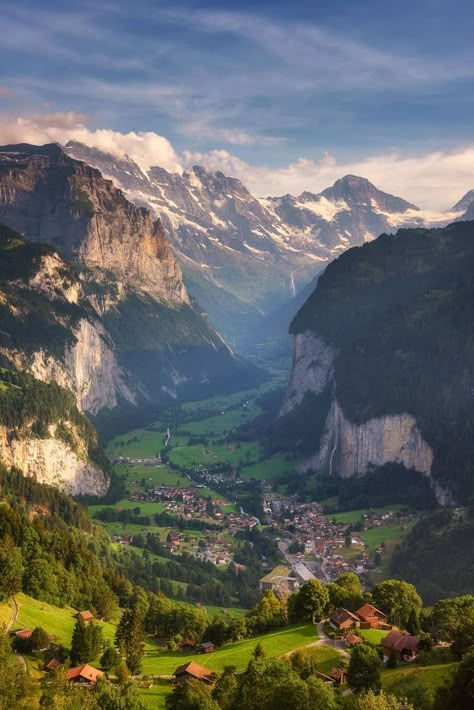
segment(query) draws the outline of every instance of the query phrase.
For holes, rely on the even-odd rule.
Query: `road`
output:
[[[351,658],[345,647],[344,641],[342,640],[331,639],[324,631],[324,625],[327,620],[321,620],[317,625],[317,630],[319,638],[313,645],[317,646],[321,646],[325,645],[335,650],[348,660]]]
[[[6,627],[6,631],[10,631],[13,625],[16,621],[18,616],[19,610],[16,600],[12,597],[11,596],[10,600],[12,607],[12,614],[11,618]]]
[[[19,611],[18,605],[14,597],[11,597],[10,600],[12,607],[12,615],[6,627],[7,631],[10,631],[17,619]],[[27,673],[27,665],[25,659],[15,651],[15,654],[22,666],[25,673]]]

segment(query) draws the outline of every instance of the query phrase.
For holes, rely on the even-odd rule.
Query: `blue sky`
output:
[[[217,164],[217,151],[232,156],[233,164],[279,170],[298,161],[320,161],[327,152],[341,165],[357,164],[369,157],[396,153],[400,157],[462,150],[473,143],[474,73],[474,13],[469,0],[417,0],[386,3],[379,0],[354,0],[291,2],[168,2],[141,0],[122,2],[59,2],[52,0],[2,0],[0,109],[3,120],[58,115],[58,121],[81,122],[91,130],[107,128],[120,133],[153,132],[168,139],[179,157],[185,152]]]

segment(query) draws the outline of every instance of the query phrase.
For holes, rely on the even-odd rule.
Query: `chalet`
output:
[[[181,683],[190,679],[195,679],[209,684],[213,683],[212,673],[207,669],[193,661],[191,661],[177,668],[173,674],[177,683]]]
[[[87,623],[91,622],[94,618],[93,614],[89,610],[86,610],[78,612],[77,617],[78,619],[82,619],[85,623]]]
[[[198,653],[210,653],[214,651],[216,647],[214,643],[210,642],[205,642],[198,645],[197,650]]]
[[[105,674],[101,671],[96,669],[88,664],[86,664],[72,668],[67,671],[67,677],[69,682],[79,685],[86,686],[92,686],[96,685],[98,679]]]
[[[61,665],[60,661],[55,658],[52,658],[45,666],[45,671],[50,672],[55,670],[61,666]]]
[[[391,630],[381,641],[384,653],[384,659],[387,660],[393,651],[398,661],[411,661],[417,654],[420,642],[419,638],[404,632]]]
[[[336,609],[330,618],[330,624],[334,629],[342,630],[352,628],[359,625],[360,621],[358,617],[347,609],[341,607]]]
[[[387,616],[371,604],[366,603],[359,609],[358,609],[356,613],[360,620],[362,628],[374,628],[387,623]]]
[[[333,667],[329,673],[329,677],[331,677],[336,685],[340,686],[345,684],[347,680],[347,673],[342,669],[338,667]]]
[[[354,632],[350,631],[344,636],[344,640],[347,647],[351,648],[363,642],[363,639],[355,634]]]
[[[178,649],[182,652],[190,651],[194,649],[195,647],[195,642],[190,639],[184,639],[180,644]]]
[[[22,629],[24,630],[19,630],[15,632],[15,636],[20,639],[25,640],[31,638],[33,632],[29,629]]]

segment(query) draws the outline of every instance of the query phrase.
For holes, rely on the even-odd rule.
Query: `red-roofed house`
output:
[[[363,642],[363,639],[355,634],[353,631],[348,631],[344,637],[344,640],[347,647],[353,647]]]
[[[53,658],[46,664],[45,669],[47,671],[51,671],[55,670],[61,666],[61,663],[55,658]]]
[[[387,616],[381,611],[372,605],[367,603],[357,610],[356,614],[360,619],[363,624],[368,624],[370,628],[375,628],[382,624],[387,624]]]
[[[77,617],[82,619],[85,623],[87,623],[91,622],[94,618],[93,614],[88,610],[83,610],[85,611],[78,612]]]
[[[330,625],[334,628],[339,630],[348,629],[353,627],[359,624],[359,618],[354,614],[348,610],[342,607],[336,609],[330,618]]]
[[[205,682],[209,684],[213,683],[212,674],[209,670],[198,664],[193,661],[191,661],[177,668],[173,674],[175,676],[176,682],[180,683],[192,678]]]
[[[388,659],[393,650],[398,661],[411,661],[417,654],[420,642],[419,638],[406,633],[392,630],[381,640],[381,644],[384,650],[384,658]]]
[[[18,638],[23,639],[27,639],[31,638],[32,634],[32,630],[28,629],[22,629],[24,630],[19,630],[15,632],[15,636]]]
[[[72,668],[68,670],[67,675],[69,682],[81,685],[92,686],[96,684],[99,677],[104,676],[104,673],[85,663],[84,665]]]

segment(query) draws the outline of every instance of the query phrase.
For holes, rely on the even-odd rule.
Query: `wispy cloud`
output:
[[[433,151],[425,153],[400,154],[395,152],[372,155],[357,161],[338,161],[327,153],[318,161],[301,158],[289,164],[277,168],[263,165],[252,165],[224,150],[216,150],[207,154],[186,152],[184,162],[186,166],[201,164],[214,171],[219,170],[229,175],[237,177],[255,194],[262,196],[290,194],[297,195],[304,191],[319,192],[347,173],[366,177],[381,189],[403,197],[423,208],[437,210],[448,209],[464,194],[474,186],[474,143],[452,151]]]

